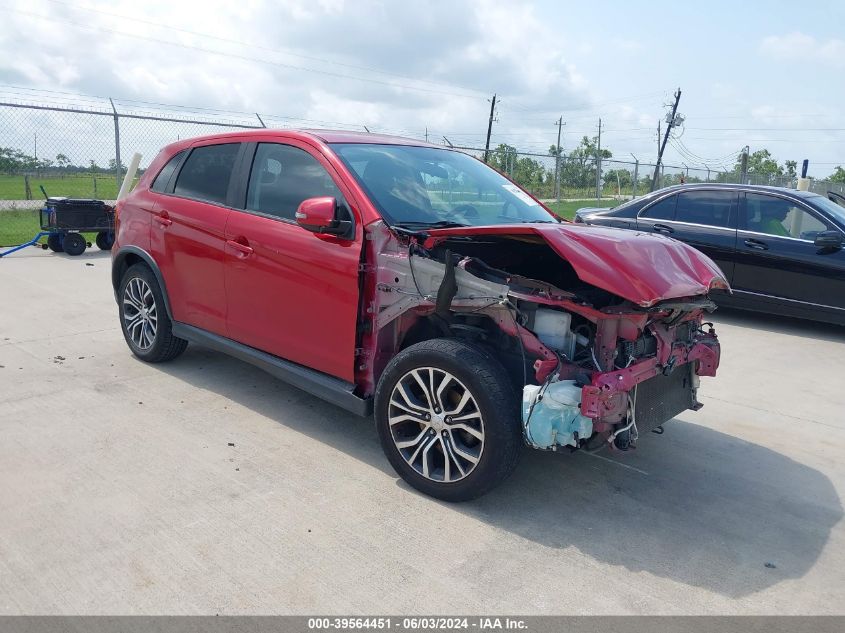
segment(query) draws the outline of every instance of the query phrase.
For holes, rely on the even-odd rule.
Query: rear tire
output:
[[[87,244],[82,235],[78,233],[72,233],[72,232],[64,235],[62,242],[62,247],[65,253],[71,256],[76,256],[80,255],[85,251]]]
[[[47,242],[47,246],[51,251],[59,253],[64,251],[62,244],[63,240],[62,234],[58,233],[52,233],[48,235]]]
[[[519,403],[509,377],[498,360],[482,348],[458,339],[431,339],[408,347],[391,360],[381,377],[375,395],[375,418],[382,447],[393,468],[408,484],[428,495],[450,502],[466,501],[481,496],[504,481],[516,467],[522,444]]]
[[[166,311],[163,295],[155,276],[147,265],[139,263],[128,268],[121,281],[118,296],[120,321],[125,340],[133,354],[142,360],[152,363],[166,362],[180,355],[186,349],[188,342],[172,335],[172,323]]]

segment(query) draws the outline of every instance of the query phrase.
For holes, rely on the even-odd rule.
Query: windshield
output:
[[[816,206],[827,212],[839,225],[845,225],[845,208],[825,197],[820,195],[808,196],[807,200]]]
[[[465,154],[456,151],[426,147],[372,144],[333,144],[332,148],[356,176],[389,224],[416,228],[422,226],[475,226],[532,222],[555,222],[560,221],[517,186],[483,163]]]

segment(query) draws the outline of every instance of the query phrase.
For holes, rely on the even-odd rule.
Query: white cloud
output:
[[[760,52],[774,59],[789,61],[799,64],[804,63],[820,63],[838,67],[845,65],[845,40],[834,38],[823,40],[818,40],[814,37],[800,32],[793,32],[788,34],[768,36],[761,41]]]

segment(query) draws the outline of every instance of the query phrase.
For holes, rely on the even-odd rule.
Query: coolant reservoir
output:
[[[550,348],[564,353],[570,359],[574,352],[574,334],[570,331],[571,323],[571,313],[543,308],[538,308],[535,313],[533,330],[542,343]]]

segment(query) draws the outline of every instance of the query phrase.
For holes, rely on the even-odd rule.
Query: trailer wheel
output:
[[[111,249],[114,243],[114,233],[110,231],[101,231],[97,233],[96,240],[96,244],[99,249],[107,251]]]
[[[51,251],[56,252],[64,252],[62,234],[58,233],[51,233],[47,239],[47,246]]]
[[[64,237],[62,244],[64,252],[72,256],[77,256],[82,254],[85,250],[87,245],[82,235],[78,233],[67,233]]]

